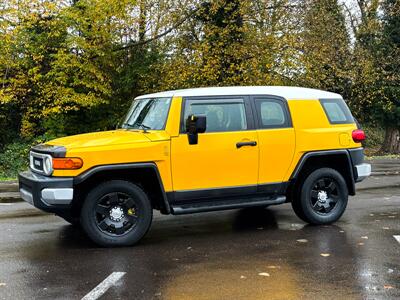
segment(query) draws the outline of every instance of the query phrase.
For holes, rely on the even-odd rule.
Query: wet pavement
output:
[[[400,234],[400,188],[361,190],[356,197],[351,198],[347,211],[339,222],[330,226],[308,226],[295,216],[289,204],[263,209],[248,209],[180,216],[164,216],[156,214],[150,231],[143,241],[135,247],[112,249],[98,248],[87,239],[80,229],[69,225],[60,218],[42,213],[25,203],[0,203],[0,299],[80,299],[88,293],[113,272],[127,272],[120,281],[106,292],[101,299],[396,299],[400,298],[400,244],[394,237]]]

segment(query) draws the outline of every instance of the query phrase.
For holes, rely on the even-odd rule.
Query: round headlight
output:
[[[43,170],[46,175],[50,175],[52,172],[52,161],[51,157],[47,156],[46,156],[43,161]]]

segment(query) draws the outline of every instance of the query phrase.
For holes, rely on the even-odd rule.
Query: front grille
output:
[[[43,172],[43,158],[41,158],[33,156],[33,169],[35,169],[35,170]]]

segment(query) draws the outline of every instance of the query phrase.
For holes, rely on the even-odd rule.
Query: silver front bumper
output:
[[[31,205],[35,204],[33,202],[33,197],[32,193],[26,190],[27,189],[20,188],[20,195],[23,200],[31,204]]]
[[[42,201],[46,202],[47,204],[54,205],[66,205],[70,204],[73,199],[73,188],[46,188],[41,191],[41,195]]]
[[[371,164],[365,163],[358,165],[355,166],[357,173],[357,182],[364,180],[367,177],[371,175]]]
[[[41,191],[41,199],[45,204],[50,205],[68,205],[72,202],[73,198],[73,188],[46,188]],[[32,193],[24,189],[25,188],[20,188],[20,194],[22,199],[27,202],[33,205],[33,197]]]

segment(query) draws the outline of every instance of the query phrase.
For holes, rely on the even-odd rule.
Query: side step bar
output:
[[[240,200],[226,200],[222,201],[220,200],[204,202],[193,203],[181,204],[175,204],[171,205],[172,214],[177,215],[204,212],[225,210],[250,207],[263,206],[275,205],[282,204],[286,202],[286,196],[280,196],[273,199],[258,198],[254,199]]]

